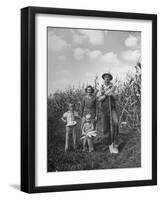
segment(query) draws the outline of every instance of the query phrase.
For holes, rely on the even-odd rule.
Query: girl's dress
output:
[[[82,129],[82,133],[83,137],[80,139],[83,139],[83,150],[85,150],[86,144],[87,143],[88,143],[88,147],[90,152],[94,150],[93,143],[93,136],[94,138],[97,134],[96,135],[96,130],[94,130],[94,126],[92,122],[90,123],[85,122]]]

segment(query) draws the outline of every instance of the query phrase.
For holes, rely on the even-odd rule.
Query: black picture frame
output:
[[[128,13],[103,11],[89,10],[64,9],[58,8],[31,7],[21,8],[21,190],[28,193],[47,192],[53,192],[75,190],[96,189],[138,186],[142,186],[155,185],[157,184],[157,15],[151,14]],[[114,18],[128,19],[147,20],[152,20],[152,179],[148,180],[129,181],[115,182],[97,183],[85,184],[69,185],[53,186],[48,186],[36,187],[35,184],[35,94],[36,90],[35,85],[35,30],[35,18],[36,14],[57,14],[62,15],[95,17]]]

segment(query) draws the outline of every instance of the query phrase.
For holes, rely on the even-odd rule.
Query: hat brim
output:
[[[92,92],[90,93],[94,93],[94,88],[91,86],[87,86],[85,89],[86,94],[87,93],[87,89],[90,88],[91,88]]]
[[[108,75],[112,81],[113,77],[112,75],[108,73],[104,73],[102,76],[102,79],[104,79],[105,75]]]

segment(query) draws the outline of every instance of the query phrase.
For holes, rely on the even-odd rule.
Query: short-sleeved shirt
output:
[[[75,117],[78,117],[79,116],[77,112],[75,111],[71,112],[73,111],[68,111],[63,114],[63,119],[66,119],[67,123],[66,126],[71,126],[76,125]]]

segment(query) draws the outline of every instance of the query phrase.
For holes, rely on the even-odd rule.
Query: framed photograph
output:
[[[157,185],[157,16],[153,14],[127,13],[103,11],[33,7],[21,8],[21,190],[30,193],[109,188],[153,185]]]

